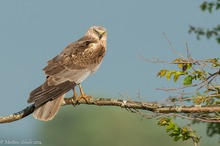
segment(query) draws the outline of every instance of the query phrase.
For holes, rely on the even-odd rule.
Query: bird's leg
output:
[[[81,95],[81,97],[86,97],[86,96],[83,91],[81,84],[80,83],[78,84]]]
[[[72,87],[73,93],[72,101],[74,106],[76,105],[78,101],[77,98],[78,100],[78,96],[76,91],[74,87],[73,89]],[[77,102],[75,102],[76,100]]]
[[[76,99],[77,99],[78,96],[76,91],[74,87],[72,90],[73,90],[73,97],[71,98]]]
[[[89,100],[90,96],[86,96],[83,91],[81,84],[80,83],[78,84],[81,95],[81,96],[77,98],[78,102],[82,97],[88,104],[89,102]]]

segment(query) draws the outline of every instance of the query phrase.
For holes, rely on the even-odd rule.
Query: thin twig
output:
[[[163,34],[165,37],[170,46],[172,51],[179,56],[184,59],[185,59],[185,57],[175,50],[171,42],[168,38],[164,32],[163,33]]]
[[[139,55],[142,59],[148,62],[153,63],[170,63],[164,60],[162,60],[158,58],[148,59],[143,56],[144,55]]]

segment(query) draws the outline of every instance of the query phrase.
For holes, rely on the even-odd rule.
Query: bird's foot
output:
[[[82,95],[76,99],[77,103],[79,103],[81,99],[83,99],[87,102],[85,103],[90,103],[90,100],[91,96]]]
[[[81,96],[77,98],[77,102],[79,103],[79,102],[82,98],[87,102],[85,103],[89,103],[89,101],[91,97],[86,95],[85,94],[83,91],[81,84],[80,83],[78,84],[81,95]]]
[[[87,103],[91,102],[90,101],[91,96],[84,95],[86,94],[84,93],[82,88],[81,85],[82,84],[78,84],[81,95],[82,96],[78,96],[76,92],[75,88],[73,88],[73,95],[72,100],[73,106],[78,105],[76,104],[80,104],[80,100],[83,98],[86,102]]]

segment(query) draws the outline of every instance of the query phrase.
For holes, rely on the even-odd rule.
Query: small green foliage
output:
[[[183,83],[183,85],[187,86],[192,84],[193,76],[191,75],[189,75],[185,77]]]
[[[193,95],[193,100],[192,100],[195,105],[219,105],[220,97],[218,93],[215,93],[218,91],[213,90],[209,89],[211,90],[205,90],[204,93],[206,94],[199,93],[197,93],[194,97]],[[211,94],[207,94],[207,93],[211,92],[213,93]],[[215,96],[208,96],[210,95],[217,95]]]
[[[171,123],[171,118],[166,117],[162,117],[162,119],[161,117],[157,124],[158,125],[162,126],[166,126],[169,125],[170,121]]]
[[[197,105],[201,105],[200,104],[205,102],[206,98],[204,96],[200,95],[197,96],[193,98],[193,102]]]
[[[220,135],[220,123],[208,123],[207,126],[207,131],[206,132],[209,137],[211,137],[215,135]]]
[[[176,64],[182,64],[187,62],[188,61],[181,58],[176,58],[176,59],[171,62],[171,63]]]
[[[158,76],[160,77],[164,77],[165,76],[167,80],[170,80],[173,74],[173,79],[175,83],[179,78],[180,75],[184,75],[185,73],[183,71],[169,70],[163,69],[159,71],[157,75]]]
[[[213,63],[218,63],[219,58],[210,58],[212,59],[207,59],[206,62]]]
[[[207,29],[199,27],[190,26],[189,29],[188,33],[190,34],[192,33],[196,34],[196,37],[199,41],[201,37],[204,36],[208,39],[215,38],[218,43],[220,43],[220,35],[219,37],[220,31],[220,25],[217,25],[217,26],[210,29]]]
[[[175,123],[170,121],[168,125],[166,127],[166,132],[169,132],[175,129]]]
[[[207,80],[207,76],[210,75],[210,74],[203,69],[197,69],[194,67],[198,64],[194,63],[192,63],[188,61],[181,58],[177,58],[171,62],[173,64],[177,66],[178,68],[177,70],[173,70],[163,69],[158,72],[157,76],[162,77],[160,78],[164,77],[168,80],[170,80],[173,76],[173,81],[176,82],[178,81],[180,76],[183,76],[183,80],[182,82],[184,86],[188,86],[192,85],[194,81],[198,80],[198,82],[205,82],[203,81]],[[219,58],[210,58],[212,59],[200,60],[203,62],[208,63],[213,67],[219,67],[220,65]],[[219,93],[220,95],[220,92]]]
[[[220,100],[217,100],[213,103],[216,105],[220,105]]]
[[[200,70],[199,68],[198,70],[196,70],[193,72],[190,73],[195,76],[192,77],[196,80],[197,79],[204,80],[202,79],[206,78],[206,73],[205,72]]]
[[[193,131],[188,127],[181,127],[177,125],[177,124],[173,122],[171,118],[165,117],[161,117],[163,118],[160,118],[157,124],[161,126],[165,126],[166,128],[166,132],[170,132],[169,136],[173,137],[173,140],[176,141],[180,140],[181,138],[184,141],[190,139],[192,139],[195,143],[199,143],[200,138],[199,138],[195,135],[195,131]]]
[[[220,45],[220,37],[217,37],[216,40]]]
[[[175,71],[170,70],[172,71],[167,71],[166,75],[166,79],[169,80],[170,80],[171,76],[171,75],[175,73]]]
[[[200,6],[201,10],[204,11],[206,10],[207,6],[207,2],[203,2]]]
[[[220,66],[220,63],[218,62],[219,58],[212,58],[214,59],[210,59],[207,61],[211,62],[213,67],[217,67]]]
[[[174,74],[174,81],[175,83],[178,79],[180,75],[184,75],[184,72],[180,71],[176,71]]]
[[[178,67],[178,68],[182,69],[183,73],[184,72],[189,69],[191,68],[191,63],[187,63],[188,61],[181,58],[176,58],[176,59],[171,62],[171,63],[176,64],[179,64],[177,65]]]
[[[214,8],[216,10],[220,9],[220,0],[215,1],[217,2],[205,2],[207,1],[203,2],[200,6],[200,8],[202,11],[206,11],[206,10],[210,12],[211,14]]]
[[[157,76],[161,77],[165,76],[168,70],[164,69],[163,69],[161,70],[159,71],[161,72],[158,72]]]

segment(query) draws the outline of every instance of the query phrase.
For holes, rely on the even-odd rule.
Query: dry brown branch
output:
[[[63,104],[62,103],[63,106],[70,105],[74,105],[74,106],[82,104],[92,105],[101,106],[117,106],[122,108],[129,109],[129,111],[133,111],[138,112],[135,110],[144,110],[149,111],[157,115],[158,114],[168,114],[177,113],[175,114],[188,113],[192,114],[195,113],[213,113],[220,112],[220,106],[163,106],[158,104],[154,102],[148,102],[128,101],[119,99],[107,98],[96,98],[92,97],[87,101],[86,102],[83,98],[78,101],[72,98],[65,98]],[[31,114],[32,114],[35,109],[34,105],[31,105],[26,108],[16,113],[6,116],[1,116],[0,119],[0,123],[7,123],[19,120]],[[218,118],[214,120],[211,120],[211,122],[220,122],[220,118]],[[201,120],[196,118],[193,120]],[[208,119],[207,122],[209,122]]]
[[[175,50],[171,42],[168,38],[164,32],[163,33],[163,34],[170,46],[172,51],[179,56],[184,59],[186,58],[181,54]]]

